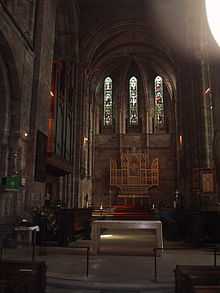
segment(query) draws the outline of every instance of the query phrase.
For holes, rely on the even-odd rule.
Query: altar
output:
[[[100,244],[101,233],[103,229],[112,229],[110,230],[119,229],[136,229],[151,230],[155,230],[156,236],[156,247],[159,248],[163,248],[162,224],[161,221],[157,221],[151,220],[146,221],[137,220],[139,221],[125,220],[96,220],[92,222],[92,231],[91,235],[93,244],[93,253],[96,254],[99,252]]]

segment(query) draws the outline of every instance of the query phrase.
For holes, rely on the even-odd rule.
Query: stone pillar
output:
[[[32,98],[31,113],[30,115],[31,119],[31,141],[29,146],[28,157],[29,163],[27,167],[30,175],[29,193],[33,195],[34,198],[38,194],[45,194],[45,182],[35,181],[35,166],[36,152],[37,134],[40,130],[42,134],[47,135],[48,127],[49,100],[52,72],[52,66],[54,49],[55,33],[56,11],[57,0],[39,0],[38,4],[35,34],[35,46],[34,51],[35,57],[34,66]],[[46,164],[46,161],[41,164]],[[41,201],[40,205],[43,205]]]
[[[192,196],[192,174],[193,168],[198,168],[200,163],[200,158],[199,160],[200,152],[200,128],[201,120],[199,115],[200,107],[200,96],[201,94],[199,90],[198,72],[199,68],[197,62],[189,61],[181,64],[181,71],[178,76],[177,83],[177,98],[178,102],[177,106],[179,127],[178,131],[179,137],[179,155],[180,165],[179,184],[178,188],[179,188],[184,197],[184,205],[189,207],[191,204],[193,199]]]
[[[218,192],[219,194],[220,186],[220,85],[219,81],[220,71],[220,48],[219,50],[219,60],[216,60],[211,66],[211,79],[212,89],[213,101],[213,105],[214,113],[213,111],[214,117],[214,134],[213,149],[213,153],[216,171],[216,176],[218,188]],[[218,193],[218,197],[220,198],[220,196]]]

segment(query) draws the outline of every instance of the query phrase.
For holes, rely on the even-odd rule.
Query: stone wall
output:
[[[26,39],[31,43],[33,43],[35,25],[35,21],[36,11],[37,1],[35,0],[6,0],[2,0],[2,4],[4,5],[7,10],[8,14],[11,16],[12,20],[23,34]]]
[[[0,2],[0,55],[3,61],[0,70],[6,76],[7,82],[5,86],[5,95],[1,97],[2,104],[5,105],[5,113],[1,113],[2,121],[0,133],[4,134],[0,142],[1,158],[1,175],[3,176],[19,174],[23,179],[23,185],[19,192],[10,192],[2,193],[1,201],[1,206],[4,207],[1,212],[1,216],[16,216],[24,214],[26,209],[31,207],[31,198],[35,190],[39,195],[45,191],[42,187],[32,189],[32,184],[34,176],[35,145],[36,129],[42,129],[46,134],[47,130],[47,99],[50,87],[51,66],[53,53],[53,46],[54,34],[53,29],[55,25],[56,7],[56,1],[39,1],[38,12],[38,19],[35,21],[41,22],[40,27],[40,32],[34,35],[35,17],[35,1],[4,1]],[[36,46],[33,45],[35,40]]]
[[[160,176],[159,174],[159,187],[151,191],[148,195],[151,201],[158,203],[158,201],[165,206],[170,205],[171,207],[174,196],[176,185],[176,161],[174,147],[171,140],[171,135],[165,134],[150,135],[149,149],[144,142],[146,138],[145,135],[134,135],[131,134],[123,136],[123,144],[119,145],[116,136],[104,136],[100,135],[96,137],[96,141],[94,167],[94,182],[93,191],[94,199],[93,204],[97,207],[99,207],[101,203],[109,207],[111,192],[111,190],[115,188],[109,185],[110,181],[110,159],[115,159],[119,160],[121,151],[131,150],[135,148],[138,151],[145,151],[149,150],[149,158],[151,163],[154,158],[159,158]],[[119,189],[117,193],[120,193]]]

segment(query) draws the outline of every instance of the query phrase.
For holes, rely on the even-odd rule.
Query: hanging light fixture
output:
[[[219,46],[220,46],[220,18],[219,14],[220,8],[220,0],[205,0],[206,4],[206,13],[208,21],[209,26],[213,36]]]

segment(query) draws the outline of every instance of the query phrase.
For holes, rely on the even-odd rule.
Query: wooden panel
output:
[[[6,290],[3,292],[28,293],[42,293],[46,292],[46,266],[44,262],[21,261],[9,260],[2,260],[0,263],[0,283],[4,282],[4,286]]]
[[[47,144],[47,136],[43,133],[40,131],[38,131],[37,134],[37,142],[36,153],[35,172],[35,180],[40,182],[44,182],[46,179],[46,162]]]
[[[157,158],[152,161],[150,169],[148,166],[147,154],[143,153],[125,153],[121,155],[121,162],[117,166],[117,162],[114,160],[110,160],[110,185],[121,186],[125,185],[134,186],[159,186],[159,161]]]
[[[219,293],[220,291],[220,286],[210,285],[208,286],[193,286],[193,293]]]
[[[215,171],[214,169],[206,168],[194,168],[192,174],[192,187],[193,191],[197,192],[208,193],[214,193],[215,191]]]
[[[177,265],[175,271],[175,275],[176,293],[193,293],[193,287],[198,285],[201,286],[213,286],[220,285],[220,267],[218,266],[208,266],[188,265],[190,266],[184,265]]]
[[[207,193],[213,193],[214,191],[214,174],[211,172],[206,172],[202,173],[202,192]]]

